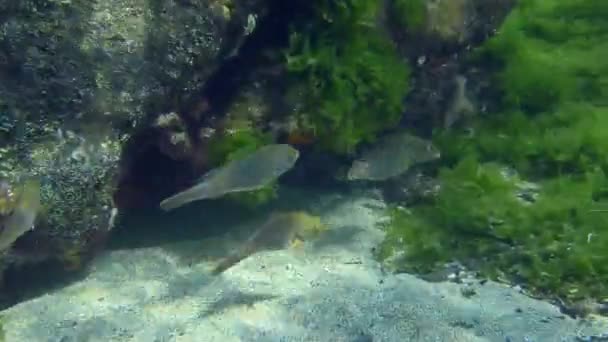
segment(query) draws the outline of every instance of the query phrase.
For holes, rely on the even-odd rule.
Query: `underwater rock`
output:
[[[414,58],[427,54],[437,55],[457,53],[480,43],[492,36],[515,4],[515,0],[499,0],[495,1],[475,0],[417,0],[413,1],[399,0],[389,0],[386,6],[387,12],[384,16],[384,22],[393,37],[407,55]]]
[[[63,133],[51,139],[35,144],[18,145],[8,154],[12,157],[4,160],[2,175],[9,183],[17,184],[23,177],[34,177],[40,180],[40,199],[42,208],[34,227],[15,242],[8,254],[3,256],[2,263],[3,269],[53,260],[62,266],[65,270],[74,271],[81,269],[85,263],[97,250],[97,246],[103,243],[112,226],[112,220],[116,214],[112,201],[115,173],[120,154],[120,140],[111,140],[110,135],[104,140],[93,140],[71,133],[63,135]],[[29,147],[23,154],[17,148]]]
[[[160,136],[159,139],[158,144],[160,152],[174,160],[185,160],[192,154],[192,143],[190,137],[189,137],[184,123],[177,113],[173,112],[164,114],[159,115],[156,119],[154,126],[158,128]]]
[[[146,93],[147,75],[141,72],[141,63],[136,60],[143,56],[144,18],[143,1],[116,0],[104,2],[26,1],[18,2],[0,1],[0,10],[10,19],[3,22],[0,40],[4,48],[1,54],[0,73],[4,82],[0,85],[0,112],[3,118],[0,142],[3,152],[0,167],[0,177],[11,184],[18,184],[26,177],[40,178],[42,210],[33,229],[18,239],[12,249],[0,260],[2,270],[9,268],[17,271],[23,265],[36,264],[53,260],[66,269],[77,270],[84,266],[84,262],[105,239],[111,219],[115,213],[111,199],[114,186],[112,182],[118,164],[122,139],[143,116],[143,103]]]
[[[436,198],[440,188],[440,183],[438,179],[430,176],[419,170],[413,172],[409,172],[401,176],[383,183],[381,188],[384,199],[388,202],[402,204],[408,206],[431,202]]]
[[[208,106],[204,97],[192,96],[202,92],[207,81],[220,67],[223,63],[236,54],[246,38],[256,26],[257,18],[264,10],[265,3],[261,1],[230,0],[226,1],[197,0],[188,2],[176,1],[150,2],[148,17],[148,34],[146,38],[147,58],[150,69],[158,82],[158,87],[155,91],[160,97],[152,107],[157,114],[167,111],[167,105],[182,107],[179,114],[195,122]]]
[[[85,266],[87,259],[102,246],[116,216],[115,202],[124,207],[135,207],[149,199],[146,185],[127,182],[135,177],[123,166],[146,160],[149,145],[157,149],[163,135],[143,133],[153,127],[149,116],[164,113],[183,97],[200,89],[207,78],[242,42],[242,37],[250,33],[262,1],[151,1],[141,0],[75,1],[52,0],[41,2],[28,0],[17,2],[0,0],[0,10],[7,19],[0,23],[0,77],[0,177],[10,183],[18,183],[25,176],[41,177],[42,212],[34,230],[28,231],[0,261],[2,268],[18,269],[22,265],[56,260],[66,269],[77,270]],[[137,149],[129,149],[135,136],[144,138],[135,142]],[[140,163],[148,172],[151,164]],[[126,184],[123,188],[115,189],[118,183]],[[177,151],[172,156],[179,158]]]
[[[223,111],[215,95],[228,88],[227,92],[233,93],[234,82],[232,73],[238,73],[240,68],[232,63],[241,47],[256,26],[257,18],[265,13],[266,2],[237,0],[227,1],[198,0],[186,2],[179,1],[151,2],[145,6],[146,34],[144,42],[145,54],[139,62],[143,62],[142,71],[149,74],[150,82],[141,88],[149,89],[144,106],[146,112],[145,121],[128,140],[121,163],[116,201],[118,207],[127,209],[156,207],[159,200],[173,192],[188,186],[192,181],[210,168],[207,147],[208,141],[223,124],[216,112]],[[228,73],[221,67],[225,65],[233,66]],[[150,167],[155,168],[154,175],[150,175]]]
[[[399,48],[400,53],[411,61],[412,70],[412,90],[407,97],[405,117],[408,123],[429,132],[435,127],[442,126],[452,109],[454,96],[460,91],[458,77],[464,77],[468,80],[464,94],[472,99],[477,99],[481,82],[487,82],[486,78],[478,76],[478,71],[469,68],[462,58],[471,50],[493,36],[513,7],[515,2],[511,0],[488,1],[480,0],[462,0],[448,1],[444,0],[418,1],[389,0],[386,7],[389,11],[384,22],[387,30]],[[476,107],[484,107],[480,104]]]

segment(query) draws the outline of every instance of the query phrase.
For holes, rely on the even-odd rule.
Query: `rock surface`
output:
[[[429,133],[438,126],[445,126],[446,117],[452,109],[454,100],[458,92],[456,78],[463,75],[467,80],[464,93],[473,104],[477,113],[490,105],[495,107],[496,95],[487,92],[491,81],[488,77],[488,70],[470,62],[470,52],[480,46],[488,39],[496,34],[517,1],[511,0],[454,0],[404,1],[394,0],[387,3],[418,5],[418,7],[402,9],[388,7],[388,24],[389,30],[402,55],[409,59],[412,70],[412,91],[407,95],[405,116],[408,124]],[[405,23],[395,19],[402,19],[405,12]]]
[[[265,5],[260,1],[215,1],[211,0],[181,1],[116,0],[102,1],[0,1],[0,10],[7,19],[0,23],[0,77],[0,178],[17,185],[23,177],[34,176],[41,177],[44,212],[35,229],[18,240],[10,254],[0,258],[0,279],[7,269],[18,269],[24,265],[38,265],[42,262],[56,262],[68,270],[81,268],[103,243],[110,229],[109,224],[116,202],[115,189],[123,173],[119,171],[119,162],[125,155],[124,147],[134,133],[146,127],[149,115],[159,114],[181,96],[188,96],[198,91],[213,72],[221,65],[228,54],[237,49],[255,25],[255,19]],[[142,201],[136,197],[132,202]]]
[[[181,242],[152,247],[109,251],[95,260],[86,278],[55,291],[19,304],[3,312],[6,341],[248,341],[561,341],[576,341],[577,334],[597,334],[608,330],[608,322],[597,320],[586,322],[576,321],[561,315],[556,307],[524,296],[507,286],[490,282],[475,286],[476,295],[464,297],[459,283],[430,283],[407,274],[386,275],[372,257],[372,250],[384,235],[375,225],[383,219],[383,203],[367,194],[325,194],[308,196],[299,208],[320,215],[330,228],[321,239],[306,242],[301,249],[261,253],[243,261],[214,279],[208,274],[216,258],[224,256],[267,212],[232,229],[234,234],[206,240]],[[194,216],[177,221],[164,228],[176,230],[203,219],[199,210]],[[281,202],[293,205],[298,201],[284,198]]]

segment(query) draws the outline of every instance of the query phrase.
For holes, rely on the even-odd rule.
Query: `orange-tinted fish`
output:
[[[288,134],[287,139],[287,143],[291,145],[297,145],[302,146],[309,145],[313,143],[314,143],[315,139],[314,135],[304,132],[295,131]]]
[[[308,237],[317,235],[326,229],[320,218],[301,211],[295,211],[293,212],[275,212],[270,217],[260,228],[256,230],[246,242],[233,254],[224,259],[213,269],[212,274],[216,275],[223,272],[249,256],[258,252],[268,250],[276,250],[283,249],[295,244]]]
[[[41,207],[40,198],[40,182],[36,180],[30,180],[25,182],[21,191],[17,196],[14,207],[11,212],[0,219],[0,252],[9,249],[16,240],[27,231],[33,228],[36,217]]]

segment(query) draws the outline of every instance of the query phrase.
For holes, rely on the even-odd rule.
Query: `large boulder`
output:
[[[19,269],[19,265],[55,261],[67,270],[80,269],[106,238],[117,212],[114,199],[117,183],[121,176],[121,160],[128,159],[128,153],[138,150],[125,148],[133,135],[149,126],[158,113],[171,107],[182,98],[198,91],[222,62],[237,50],[263,11],[263,1],[230,0],[226,1],[198,0],[187,1],[123,0],[94,1],[70,0],[19,1],[0,0],[0,145],[1,149],[0,176],[10,184],[19,184],[24,178],[33,176],[41,179],[43,208],[35,228],[23,235],[1,259],[3,269]]]

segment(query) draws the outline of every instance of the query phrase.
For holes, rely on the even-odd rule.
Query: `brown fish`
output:
[[[0,218],[0,252],[8,250],[18,238],[29,230],[33,228],[36,217],[41,207],[40,198],[40,183],[36,180],[30,180],[25,182],[21,190],[18,194],[11,212]]]
[[[215,275],[219,274],[251,255],[255,253],[267,250],[278,250],[287,248],[291,245],[295,245],[304,238],[317,234],[325,229],[319,217],[300,211],[289,212],[273,213],[267,221],[258,229],[250,237],[236,252],[223,260],[216,266],[212,272]]]

